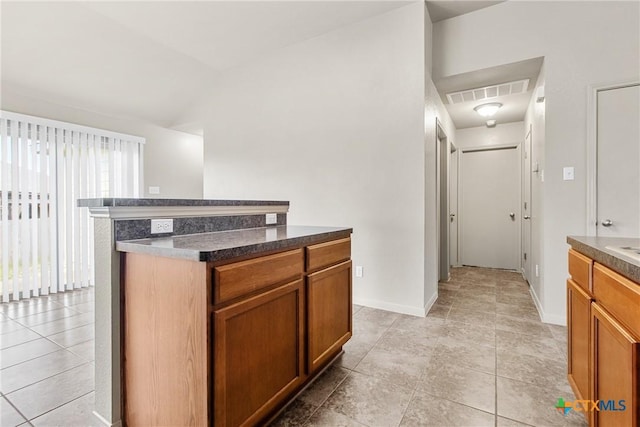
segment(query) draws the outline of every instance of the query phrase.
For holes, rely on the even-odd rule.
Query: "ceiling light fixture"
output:
[[[486,125],[488,128],[492,128],[496,126],[496,120],[494,119],[490,120],[488,120],[486,121]]]
[[[483,104],[475,107],[474,109],[477,113],[483,117],[490,117],[496,114],[497,111],[502,107],[502,103],[486,103],[488,104]]]

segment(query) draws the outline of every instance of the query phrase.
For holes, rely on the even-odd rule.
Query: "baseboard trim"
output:
[[[438,294],[436,291],[425,305],[424,310],[425,316],[427,315],[437,300],[438,298]]]
[[[382,301],[367,299],[362,299],[354,298],[353,301],[354,304],[360,305],[372,308],[395,312],[398,313],[412,315],[414,316],[425,317],[426,312],[424,307],[407,306],[405,305],[390,303]]]
[[[542,322],[545,323],[563,326],[566,326],[566,317],[562,316],[549,314],[545,312],[539,299],[533,288],[534,287],[529,287],[529,290],[539,315]]]
[[[123,427],[123,425],[122,420],[116,421],[118,422],[112,424],[99,414],[95,411],[92,412],[92,413],[95,420],[100,423],[101,426],[110,427]]]

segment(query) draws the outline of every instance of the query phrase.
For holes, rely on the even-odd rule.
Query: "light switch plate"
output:
[[[151,219],[151,234],[172,233],[173,231],[173,219]]]
[[[564,167],[563,170],[563,178],[565,181],[568,180],[574,180],[574,167]]]

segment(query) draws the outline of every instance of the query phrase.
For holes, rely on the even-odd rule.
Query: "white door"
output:
[[[629,237],[640,237],[640,85],[599,91],[597,97],[597,225],[597,235],[602,236]]]
[[[516,147],[475,151],[463,151],[461,155],[460,173],[461,179],[460,185],[461,199],[460,213],[461,251],[462,264],[466,265],[516,270],[520,268],[520,211],[519,207],[520,201],[519,151]]]
[[[449,202],[450,208],[449,220],[450,232],[450,264],[453,266],[460,266],[458,252],[458,224],[459,222],[457,217],[458,213],[458,167],[459,149],[451,153],[449,190],[450,198]]]
[[[523,277],[531,284],[531,231],[532,223],[531,214],[532,210],[531,203],[531,159],[532,131],[531,127],[525,139],[523,153],[523,167],[522,181],[523,183],[522,194],[522,255],[521,261]]]

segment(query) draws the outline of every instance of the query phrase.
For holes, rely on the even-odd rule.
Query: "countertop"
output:
[[[632,258],[607,248],[609,246],[618,247],[623,246],[640,247],[640,238],[634,238],[596,237],[592,236],[568,236],[567,241],[575,250],[591,258],[595,261],[606,266],[637,283],[640,283],[640,262]]]
[[[303,246],[327,240],[348,237],[352,232],[352,228],[306,226],[278,226],[194,234],[116,242],[116,251],[142,253],[158,256],[185,259],[196,261],[218,261],[265,252]]]
[[[289,206],[289,201],[271,201],[249,200],[236,200],[194,199],[173,199],[151,198],[94,198],[90,199],[79,199],[77,202],[78,207],[88,207],[92,208],[105,207],[149,207],[153,206],[162,207],[166,207],[223,206]]]

